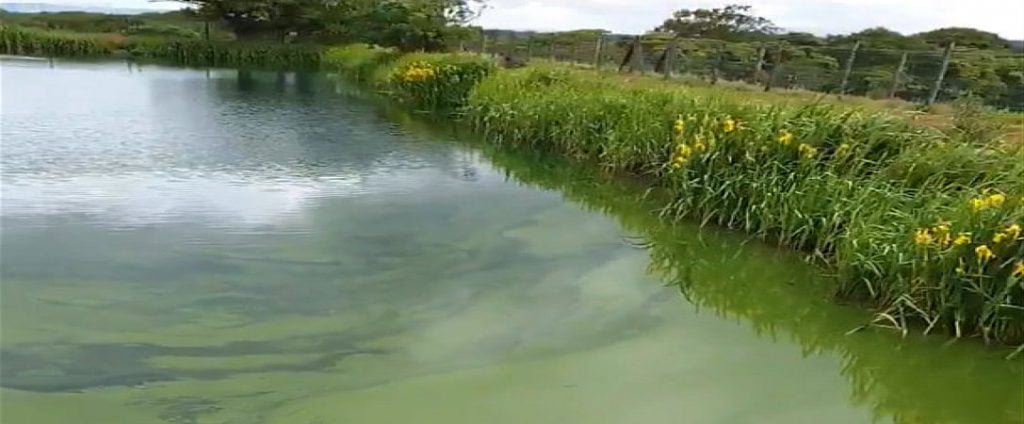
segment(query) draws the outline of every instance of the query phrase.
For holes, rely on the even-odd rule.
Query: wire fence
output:
[[[741,81],[762,86],[767,90],[779,88],[807,90],[826,93],[857,95],[879,98],[896,98],[922,103],[951,101],[966,96],[975,96],[992,106],[1014,110],[1024,110],[1024,54],[953,47],[943,50],[904,50],[850,46],[796,45],[783,43],[727,42],[719,40],[676,38],[659,35],[635,37],[598,35],[567,40],[544,35],[524,37],[508,36],[485,36],[461,45],[462,50],[504,55],[514,58],[537,58],[639,72],[657,72],[696,77],[713,84],[719,81]],[[638,58],[631,58],[632,51],[638,53]]]

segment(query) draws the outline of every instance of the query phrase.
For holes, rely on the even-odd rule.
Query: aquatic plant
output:
[[[114,34],[88,34],[59,32],[5,25],[0,28],[0,54],[7,54],[54,57],[98,57],[117,56],[139,60],[159,61],[190,66],[217,66],[306,69],[319,67],[323,49],[317,46],[296,44],[216,41],[151,37],[130,37]]]
[[[378,68],[396,59],[400,54],[396,49],[374,46],[367,44],[352,44],[343,46],[330,48],[324,52],[323,66],[328,70],[344,73],[347,77],[360,82],[368,82]]]
[[[443,109],[450,110],[463,105],[471,90],[484,78],[494,70],[494,66],[489,59],[481,55],[465,53],[415,53],[396,56],[393,50],[365,45],[351,45],[328,49],[325,55],[325,63],[328,67],[345,72],[357,80],[368,84],[392,97],[418,108],[428,110]]]
[[[613,170],[643,175],[672,194],[662,213],[670,219],[692,219],[737,229],[807,252],[836,274],[838,295],[869,302],[878,308],[878,323],[906,330],[914,322],[924,322],[925,332],[942,328],[957,336],[972,334],[1004,341],[1024,340],[1024,280],[1013,272],[1013,265],[1024,258],[1024,247],[1014,230],[1024,221],[1024,157],[1019,149],[984,145],[949,147],[956,142],[942,132],[919,128],[895,116],[817,105],[789,106],[735,103],[720,97],[696,95],[676,86],[631,82],[615,77],[559,67],[535,67],[500,72],[483,80],[471,94],[465,112],[471,124],[495,143],[518,145],[563,154]],[[954,151],[971,159],[936,169],[930,159],[933,151]]]

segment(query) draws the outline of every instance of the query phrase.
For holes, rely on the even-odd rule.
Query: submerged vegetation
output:
[[[879,309],[876,323],[906,330],[921,322],[926,333],[941,330],[957,336],[980,335],[987,341],[1014,343],[1024,340],[1024,235],[1024,153],[1019,146],[963,137],[915,126],[894,116],[822,105],[748,104],[691,92],[656,80],[630,79],[560,66],[533,66],[522,69],[485,72],[482,58],[462,55],[420,54],[397,57],[362,46],[331,50],[328,65],[359,76],[373,75],[365,83],[426,108],[460,106],[456,111],[491,142],[557,153],[613,171],[643,176],[670,194],[661,214],[670,219],[691,219],[737,229],[808,253],[835,274],[840,297],[868,302]],[[438,72],[448,65],[466,72]]]

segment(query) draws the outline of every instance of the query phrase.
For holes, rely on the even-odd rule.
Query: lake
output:
[[[1011,349],[872,328],[852,332],[872,320],[869,311],[831,299],[826,274],[790,253],[737,234],[687,224],[669,225],[656,219],[658,192],[649,193],[638,183],[540,155],[489,147],[441,117],[403,113],[326,75],[64,62],[5,57],[2,62],[0,253],[0,422],[9,423],[466,423],[1017,423],[1024,421],[1024,361],[1003,359]]]

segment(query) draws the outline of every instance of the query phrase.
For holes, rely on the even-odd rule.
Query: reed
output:
[[[461,56],[413,54],[385,60],[357,61],[360,75],[374,74],[371,84],[425,108],[459,107],[464,119],[493,143],[559,154],[613,171],[641,175],[669,194],[660,215],[673,220],[687,219],[743,230],[751,235],[806,252],[836,278],[836,295],[874,305],[877,324],[905,331],[920,322],[925,332],[944,330],[958,337],[972,335],[1008,343],[1024,342],[1024,161],[1022,147],[985,140],[973,140],[914,125],[892,114],[812,103],[757,102],[708,90],[690,90],[648,78],[619,76],[556,65],[535,65],[524,69],[497,71],[481,65],[463,79],[443,80],[435,69],[444,60]],[[370,56],[354,50],[348,56]],[[465,59],[478,64],[480,57]]]
[[[98,58],[115,56],[148,61],[165,62],[189,66],[217,66],[304,69],[313,69],[320,65],[323,49],[317,46],[294,44],[254,43],[149,37],[128,37],[116,34],[89,34],[61,32],[5,25],[0,28],[0,54],[54,57]]]
[[[913,323],[924,322],[926,331],[944,329],[958,336],[977,334],[989,339],[1013,342],[1024,340],[1024,237],[1019,228],[1024,222],[1024,152],[996,143],[965,144],[937,131],[918,128],[885,113],[869,113],[819,105],[742,104],[723,97],[698,95],[683,89],[558,67],[534,67],[497,73],[482,81],[470,95],[465,112],[470,123],[493,142],[551,151],[614,170],[643,175],[672,193],[662,215],[674,219],[691,219],[737,229],[808,253],[837,274],[837,294],[873,303],[879,309],[879,323],[905,330]]]
[[[471,92],[481,80],[494,71],[495,67],[487,57],[478,54],[460,53],[416,53],[397,55],[394,50],[361,45],[352,45],[329,49],[325,55],[326,66],[340,71],[355,79],[415,108],[426,110],[453,110],[463,105]]]

